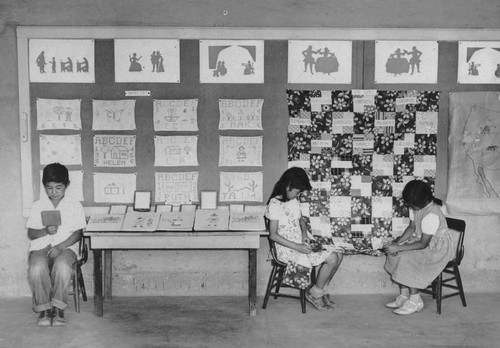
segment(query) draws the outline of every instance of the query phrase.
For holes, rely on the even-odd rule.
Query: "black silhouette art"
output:
[[[67,61],[65,61],[65,62],[61,60],[60,64],[61,68],[61,72],[73,72],[73,63],[70,57],[67,57]]]
[[[308,72],[307,71],[308,66],[311,73],[312,74],[314,74],[313,69],[314,66],[316,61],[313,55],[319,53],[319,51],[314,51],[311,45],[309,45],[307,49],[303,51],[302,52],[302,53],[304,57],[303,61],[304,63],[304,72]]]
[[[420,58],[422,54],[422,52],[417,49],[416,46],[413,46],[412,51],[409,52],[405,50],[404,52],[409,55],[411,55],[410,61],[409,61],[411,68],[411,75],[413,75],[416,66],[417,68],[417,72],[420,73],[420,62],[421,62]]]
[[[52,57],[51,64],[51,69],[52,73],[56,73],[56,62],[55,57]]]
[[[142,71],[142,67],[139,61],[142,57],[137,57],[137,54],[134,52],[132,56],[129,55],[130,66],[129,69],[130,72],[138,72]]]
[[[479,72],[477,68],[481,65],[479,64],[475,64],[473,60],[469,65],[468,74],[469,75],[478,76],[479,74]]]
[[[498,78],[500,78],[500,64],[497,64],[497,68],[495,72],[495,76]]]
[[[47,64],[45,60],[44,51],[41,51],[41,52],[36,59],[36,63],[39,68],[40,72],[41,73],[45,73],[45,65]]]
[[[225,62],[223,61],[218,61],[217,63],[217,67],[213,72],[213,76],[216,77],[222,76],[226,75],[227,71],[227,70],[225,66]]]
[[[77,72],[89,72],[89,66],[88,61],[85,56],[82,61],[83,62],[79,62],[77,59]]]
[[[316,62],[315,67],[316,72],[321,72],[329,75],[333,72],[337,72],[339,67],[339,63],[334,53],[330,51],[326,46],[323,51],[319,50],[316,52],[322,55],[321,57],[317,58]]]
[[[153,72],[164,72],[163,59],[163,57],[159,51],[153,51],[151,55],[152,71]]]
[[[244,75],[247,75],[254,74],[254,69],[253,64],[250,60],[246,63],[242,63],[242,64],[245,68],[244,69]]]
[[[408,73],[410,68],[410,64],[406,58],[404,58],[405,52],[402,52],[400,48],[397,48],[395,52],[391,54],[390,55],[386,63],[386,71],[395,75],[393,76],[399,75],[403,73]]]

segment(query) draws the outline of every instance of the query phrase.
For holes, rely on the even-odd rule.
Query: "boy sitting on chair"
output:
[[[73,270],[72,266],[77,257],[79,242],[82,238],[83,230],[86,226],[85,214],[81,203],[65,196],[65,192],[70,184],[68,170],[65,166],[58,163],[53,163],[46,166],[43,171],[42,181],[46,194],[33,204],[26,226],[28,230],[28,237],[30,241],[28,262],[29,266],[28,277],[33,296],[33,310],[39,314],[37,326],[65,326],[64,310],[67,306],[69,289]],[[56,216],[60,213],[60,222],[50,222],[49,226],[44,226],[42,219],[42,211],[50,211]]]

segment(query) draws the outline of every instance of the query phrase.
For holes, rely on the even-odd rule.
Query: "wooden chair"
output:
[[[299,295],[295,295],[286,293],[280,293],[280,289],[283,287],[292,288],[287,285],[282,283],[287,264],[280,261],[277,257],[276,249],[275,244],[272,240],[268,239],[269,243],[271,259],[272,268],[268,283],[262,308],[266,309],[269,298],[272,295],[276,299],[279,297],[284,297],[300,299],[302,309],[302,313],[306,313],[306,300],[305,296],[307,289],[299,289],[293,288],[299,291]],[[316,269],[312,268],[311,273],[311,280],[314,285],[315,279],[315,270]]]
[[[74,297],[75,308],[76,312],[80,313],[80,296],[82,297],[83,301],[87,302],[87,298],[83,275],[81,268],[87,261],[88,257],[88,247],[84,240],[84,238],[82,237],[79,248],[79,254],[77,260],[73,264],[73,272],[71,282],[71,286],[70,290],[69,295]]]
[[[464,246],[463,244],[466,224],[464,220],[450,218],[446,218],[447,223],[449,228],[460,234],[457,246],[456,255],[454,259],[450,261],[436,279],[426,289],[420,290],[425,293],[431,294],[434,299],[436,299],[437,309],[438,314],[441,314],[441,303],[443,299],[455,296],[460,296],[463,306],[466,307],[466,301],[461,278],[458,266],[460,265],[464,255]],[[443,287],[450,288],[457,291],[443,295],[442,290]],[[456,284],[450,284],[453,280]]]

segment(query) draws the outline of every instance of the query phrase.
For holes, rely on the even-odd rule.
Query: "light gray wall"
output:
[[[424,28],[500,29],[500,0],[473,1],[467,0],[344,0],[340,1],[230,0],[209,0],[205,1],[183,0],[105,0],[80,1],[70,0],[0,0],[0,170],[2,198],[0,202],[0,297],[30,296],[30,292],[26,280],[27,239],[22,214],[17,79],[15,26],[81,26],[246,27],[349,28]],[[114,295],[245,295],[247,286],[246,253],[235,251],[226,252],[210,251],[139,251],[135,252],[118,252],[114,254]],[[500,287],[500,216],[481,217],[467,216],[466,256],[462,268],[465,289],[470,292],[497,291]],[[331,288],[336,293],[371,293],[392,291],[393,287],[382,269],[384,259],[365,256],[348,256]],[[263,237],[258,262],[258,291],[262,294],[269,272],[267,261],[267,243]],[[88,292],[92,291],[92,259],[84,268]]]

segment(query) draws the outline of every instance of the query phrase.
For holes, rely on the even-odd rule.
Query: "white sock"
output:
[[[400,295],[402,295],[404,297],[408,298],[410,295],[409,289],[405,288],[401,289],[401,291]]]
[[[415,294],[410,295],[410,301],[415,302],[413,303],[418,303],[422,302],[422,301],[421,297],[419,293]]]

